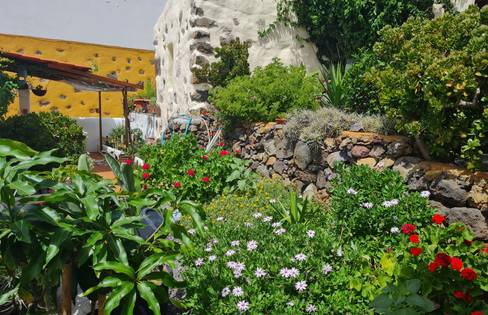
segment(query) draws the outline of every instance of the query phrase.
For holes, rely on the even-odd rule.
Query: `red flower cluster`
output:
[[[477,311],[473,311],[472,310],[471,315],[484,315],[483,311],[475,310]]]
[[[207,176],[205,177],[203,177],[202,180],[204,183],[209,183],[209,177]]]
[[[477,276],[477,274],[473,269],[469,268],[466,268],[461,271],[461,277],[468,281],[472,282],[472,281],[476,280]]]
[[[445,221],[445,216],[444,216],[440,214],[434,214],[432,218],[432,221],[436,224],[440,225],[441,224]]]
[[[150,178],[150,174],[148,173],[143,173],[143,178],[144,180],[148,180]]]
[[[423,249],[418,247],[414,247],[410,249],[410,253],[414,256],[416,257],[420,255],[423,251]]]
[[[189,169],[187,172],[187,173],[190,177],[194,177],[195,175],[195,171],[193,169]]]
[[[225,156],[229,154],[229,151],[225,150],[223,150],[220,152],[220,156],[222,157]]]
[[[415,243],[413,244],[418,244],[420,242],[420,238],[418,234],[411,234],[409,238],[410,242]]]
[[[463,268],[463,263],[461,259],[457,257],[451,257],[444,253],[438,253],[434,261],[429,264],[428,267],[429,272],[435,272],[439,267],[444,268],[450,267],[454,271],[460,272],[460,276],[464,279],[471,282],[477,279],[477,273],[471,268]]]
[[[464,292],[460,290],[458,290],[453,292],[454,297],[457,297],[455,298],[463,300],[469,303],[472,302],[472,298],[469,294]]]
[[[412,224],[406,223],[407,224],[403,224],[402,229],[401,227],[402,233],[409,235],[413,233],[416,229],[416,226]]]
[[[127,159],[123,162],[126,164],[130,166],[133,164],[133,160],[131,159]]]
[[[203,155],[202,158],[204,161],[208,161],[209,157],[207,155]]]
[[[149,164],[145,163],[144,163],[142,167],[143,170],[149,170],[150,168]]]
[[[220,142],[219,142],[218,146],[220,147],[224,147],[225,143],[222,141]]]
[[[174,187],[177,188],[181,188],[182,184],[181,186],[181,182],[177,181],[174,183]]]

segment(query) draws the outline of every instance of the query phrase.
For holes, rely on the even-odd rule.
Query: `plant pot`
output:
[[[40,97],[44,96],[47,92],[47,89],[43,89],[42,86],[38,85],[40,86],[38,86],[31,90],[33,94],[39,97]]]

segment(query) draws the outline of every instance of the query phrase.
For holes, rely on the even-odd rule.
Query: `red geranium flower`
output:
[[[128,165],[129,165],[129,166],[133,164],[133,160],[131,159],[127,159],[123,162]]]
[[[223,147],[225,145],[223,141],[222,141],[220,142],[219,142],[218,146],[221,147]]]
[[[195,171],[193,169],[189,169],[187,172],[187,174],[191,177],[195,176]]]
[[[208,161],[209,157],[207,155],[203,155],[202,158],[204,161]]]
[[[144,173],[143,176],[144,181],[145,180],[149,179],[150,175],[149,173]]]
[[[429,272],[433,273],[434,272],[436,271],[439,266],[439,263],[436,261],[433,262],[428,265],[428,268]]]
[[[419,235],[417,234],[412,234],[412,236],[411,234],[409,238],[410,242],[411,242],[415,244],[419,243],[420,241]]]
[[[408,224],[404,224],[401,229],[403,233],[409,235],[407,234],[411,234],[416,230],[416,226],[412,224],[406,223]]]
[[[150,164],[144,163],[142,167],[143,170],[149,170],[150,166],[148,165]]]
[[[482,249],[483,254],[484,253],[488,253],[488,244],[483,245],[485,246],[484,249]]]
[[[203,177],[202,180],[204,183],[208,183],[209,181],[209,177],[207,176],[205,177]]]
[[[466,268],[461,271],[461,277],[468,281],[472,282],[472,281],[476,280],[477,276],[477,274],[473,269],[469,268]]]
[[[182,184],[181,186],[181,182],[177,181],[174,183],[174,187],[177,188],[181,188]]]
[[[227,155],[230,153],[226,150],[222,150],[220,153],[220,157],[221,155],[222,157]]]
[[[432,218],[432,221],[436,224],[440,225],[441,224],[445,221],[445,216],[444,216],[440,214],[434,214]]]
[[[477,310],[476,311],[472,311],[471,314],[472,315],[484,315],[483,311]]]
[[[455,297],[459,299],[464,299],[465,297],[465,295],[463,291],[458,290],[453,292],[454,297]]]
[[[148,189],[148,185],[146,184],[143,185],[143,190],[147,190]]]
[[[242,153],[241,152],[241,150],[239,149],[235,149],[235,153],[238,154]]]
[[[463,264],[462,260],[456,257],[452,257],[450,260],[450,264],[452,269],[456,271],[461,271]]]
[[[444,253],[438,253],[436,256],[435,261],[437,264],[438,265],[444,267],[442,268],[446,268],[449,266],[451,259],[452,258],[448,255]]]
[[[422,253],[423,249],[418,247],[414,247],[410,249],[410,253],[414,256],[416,257],[420,255]]]

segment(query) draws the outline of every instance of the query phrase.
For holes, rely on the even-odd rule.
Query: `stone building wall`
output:
[[[279,27],[265,39],[259,37],[258,32],[266,29],[268,25],[274,22],[277,16],[275,0],[168,0],[162,14],[155,27],[155,41],[157,77],[158,103],[162,110],[162,120],[165,124],[169,117],[205,106],[210,85],[199,83],[192,73],[192,69],[214,61],[214,48],[219,47],[224,42],[237,37],[251,43],[249,63],[252,68],[269,64],[273,58],[278,57],[286,64],[298,65],[304,64],[309,71],[320,69],[314,45],[298,38],[308,38],[305,30]]]

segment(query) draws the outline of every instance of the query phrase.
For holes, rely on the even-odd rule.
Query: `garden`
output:
[[[84,298],[92,314],[488,314],[488,247],[472,227],[434,206],[437,186],[419,184],[414,187],[403,176],[406,170],[384,165],[393,156],[453,163],[466,174],[486,174],[488,167],[488,5],[456,14],[448,4],[445,15],[434,18],[430,13],[434,1],[309,1],[282,0],[277,3],[279,16],[276,22],[304,26],[325,59],[323,72],[310,74],[301,66],[286,66],[277,58],[269,65],[251,70],[248,63],[249,43],[236,39],[216,49],[217,61],[196,69],[194,75],[213,86],[210,92],[211,111],[223,129],[223,136],[207,145],[185,125],[184,132],[168,133],[163,144],[146,144],[136,130],[134,142],[122,160],[105,154],[105,159],[117,179],[105,180],[93,172],[93,162],[84,151],[85,136],[74,120],[57,113],[35,113],[23,116],[3,117],[15,94],[16,79],[0,71],[0,302],[0,314],[66,314]],[[122,143],[123,129],[115,129],[107,142],[115,147]],[[394,139],[384,145],[366,138],[373,133]],[[345,131],[361,131],[359,139],[338,138]],[[325,198],[306,193],[311,186],[323,188]],[[267,37],[276,25],[272,24],[260,36]],[[458,196],[443,196],[445,204]],[[412,150],[395,139],[411,143]],[[298,181],[283,175],[294,173]]]

